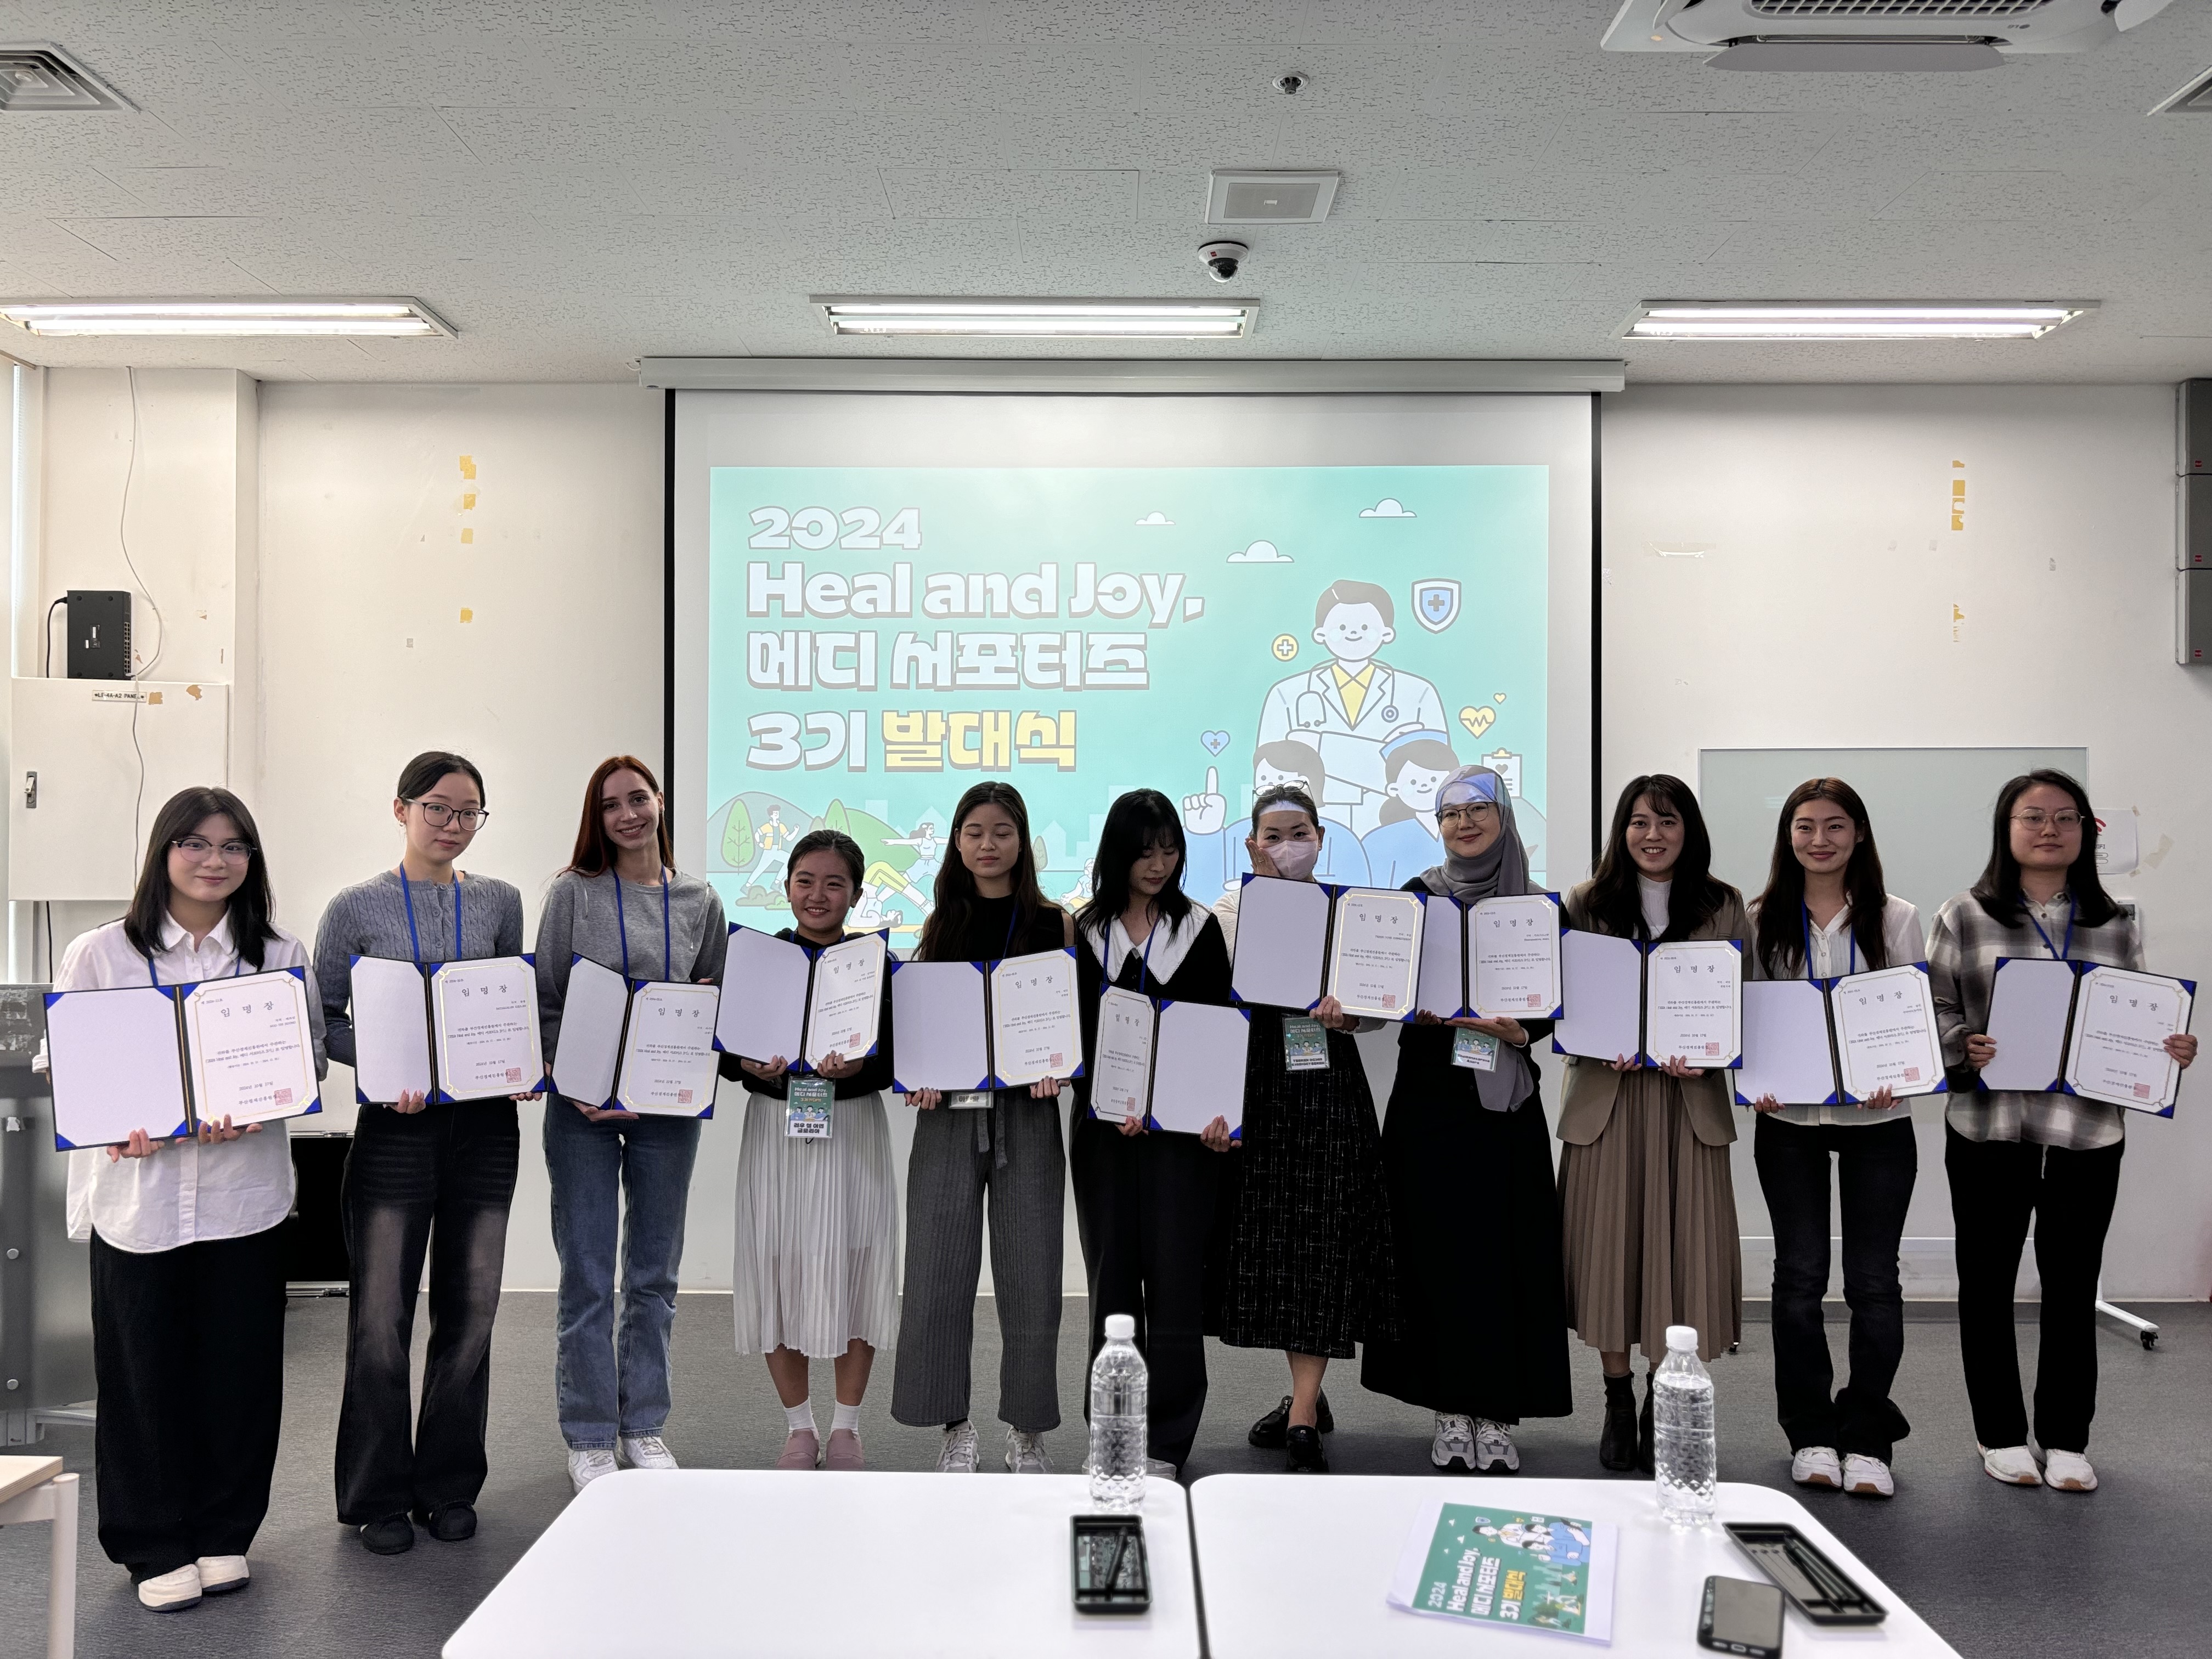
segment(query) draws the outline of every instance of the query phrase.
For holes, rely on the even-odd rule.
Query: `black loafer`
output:
[[[1328,1472],[1328,1464],[1318,1433],[1314,1427],[1296,1425],[1286,1431],[1287,1468],[1289,1472],[1299,1474],[1320,1474]]]
[[[1261,1449],[1281,1449],[1285,1446],[1291,1398],[1287,1395],[1283,1396],[1277,1408],[1258,1419],[1248,1432],[1248,1443]],[[1334,1424],[1324,1390],[1318,1395],[1316,1416],[1318,1431],[1326,1434],[1333,1431]]]
[[[402,1514],[360,1526],[359,1534],[363,1546],[372,1553],[382,1555],[394,1555],[409,1551],[415,1542],[414,1525],[410,1516]]]
[[[1605,1378],[1605,1411],[1599,1449],[1600,1462],[1608,1471],[1626,1472],[1635,1468],[1638,1456],[1638,1425],[1636,1412],[1632,1377]]]
[[[472,1505],[464,1502],[455,1502],[440,1505],[419,1516],[431,1537],[439,1541],[462,1541],[472,1537],[477,1530],[477,1516]]]

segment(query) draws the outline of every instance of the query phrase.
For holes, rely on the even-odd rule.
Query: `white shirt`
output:
[[[1638,873],[1638,879],[1642,910],[1646,927],[1650,937],[1656,940],[1666,932],[1670,921],[1671,878],[1656,880]]]
[[[147,1158],[112,1160],[105,1146],[70,1152],[67,1210],[70,1237],[84,1243],[96,1231],[109,1246],[137,1255],[173,1249],[195,1242],[247,1237],[283,1222],[294,1203],[294,1177],[285,1125],[281,1120],[228,1143],[165,1142]],[[153,982],[147,958],[129,944],[120,920],[80,936],[65,951],[53,984],[60,991],[142,986]],[[165,915],[155,969],[164,985],[185,984],[256,971],[239,960],[226,915],[195,949],[185,929]],[[308,975],[307,997],[319,1077],[325,1071],[321,1005],[308,952],[296,938],[279,928],[276,939],[263,941],[263,970],[303,967]],[[163,1133],[171,1125],[148,1124],[149,1133]]]
[[[1826,925],[1810,925],[1810,961],[1803,970],[1811,977],[1825,979],[1870,970],[1871,965],[1857,951],[1848,902]],[[1894,896],[1886,896],[1881,922],[1887,966],[1898,967],[1926,961],[1924,933],[1914,904]],[[1887,1110],[1873,1111],[1852,1105],[1785,1107],[1773,1115],[1785,1122],[1804,1126],[1880,1124],[1911,1116],[1909,1099]],[[1751,909],[1755,922],[1758,907],[1755,901]],[[1754,973],[1764,977],[1764,963]]]

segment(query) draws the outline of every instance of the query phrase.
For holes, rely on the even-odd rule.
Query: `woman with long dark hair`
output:
[[[1014,1473],[1050,1472],[1041,1436],[1060,1424],[1055,1361],[1061,1305],[1062,1221],[1066,1159],[1056,1099],[1060,1083],[1049,1078],[1024,1087],[950,1094],[921,1089],[909,1097],[919,1109],[908,1170],[905,1280],[891,1414],[904,1425],[943,1426],[939,1472],[975,1472],[981,1453],[969,1413],[973,1320],[988,1200],[994,1300],[1002,1343],[999,1415],[1007,1426],[1005,1466]],[[952,849],[936,875],[933,908],[913,957],[919,961],[986,961],[1066,948],[1073,943],[1073,920],[1040,890],[1026,806],[1011,785],[984,781],[959,798],[947,836]]]
[[[1987,1029],[1996,966],[2000,958],[2043,957],[2140,969],[2143,961],[2138,921],[2106,893],[2096,871],[2096,822],[2085,787],[2063,772],[2041,769],[2009,780],[1995,803],[1990,860],[1974,887],[1945,902],[1934,918],[1928,958],[1949,1081],[1945,1158],[1954,1219],[1961,1354],[1984,1470],[2000,1482],[2086,1492],[2099,1483],[2085,1452],[2095,1403],[2097,1373],[2094,1318],[2096,1288],[2124,1149],[2124,1109],[2070,1093],[1982,1090],[1977,1076],[1997,1054]],[[2044,1455],[2039,1468],[2022,1394],[2014,1325],[2016,1270],[2031,1220],[2042,1291],[2033,1435]],[[2182,1067],[2197,1057],[2197,1038],[2183,1033],[2166,1039],[2166,1052]]]
[[[284,1274],[277,1234],[293,1204],[294,1177],[284,1122],[233,1127],[228,1116],[172,1144],[166,1122],[135,1129],[126,1145],[70,1152],[67,1210],[70,1237],[89,1242],[93,1353],[100,1407],[94,1429],[100,1541],[111,1559],[128,1569],[143,1607],[177,1611],[249,1583],[247,1553],[266,1513],[278,1443],[283,1386]],[[173,795],[158,811],[126,916],[78,937],[64,954],[53,981],[57,991],[191,983],[309,964],[306,947],[275,923],[265,857],[252,813],[228,789],[195,787]],[[307,1000],[319,1077],[324,1060],[320,998],[310,969]]]
[[[548,1099],[542,1134],[551,1188],[551,1228],[561,1270],[556,1315],[556,1395],[574,1489],[616,1469],[617,1457],[635,1469],[665,1470],[678,1467],[661,1438],[672,1401],[669,1351],[690,1177],[702,1129],[700,1118],[636,1114],[556,1095]],[[541,914],[535,956],[544,1054],[554,1055],[574,959],[580,955],[629,979],[711,982],[720,977],[728,931],[720,896],[705,881],[675,870],[663,799],[651,769],[635,756],[616,755],[598,764],[586,784],[571,862],[554,878]],[[622,1311],[618,1334],[613,1310],[619,1248]]]
[[[485,1444],[492,1328],[498,1308],[507,1224],[520,1158],[515,1100],[432,1101],[411,1091],[393,1103],[362,1104],[347,1160],[341,1200],[351,1269],[346,1370],[334,1457],[338,1514],[373,1553],[394,1554],[412,1548],[417,1520],[440,1541],[463,1541],[476,1532],[475,1503],[488,1474]],[[316,957],[332,1060],[352,1066],[356,1054],[350,1006],[351,960],[357,956],[428,963],[520,955],[524,945],[521,896],[513,884],[456,867],[488,817],[482,773],[463,756],[434,750],[413,757],[399,775],[392,811],[404,834],[400,862],[331,899],[317,931]],[[430,1335],[417,1410],[414,1408],[410,1344],[427,1254]]]
[[[1078,1085],[1070,1152],[1079,1234],[1087,1271],[1092,1355],[1102,1346],[1109,1314],[1133,1314],[1149,1373],[1149,1450],[1156,1472],[1171,1478],[1186,1460],[1200,1420],[1207,1387],[1204,1351],[1204,1263],[1230,1132],[1224,1115],[1201,1135],[1148,1129],[1140,1118],[1109,1124],[1091,1114],[1088,1077]],[[1077,916],[1085,1052],[1094,1054],[1100,997],[1109,985],[1157,999],[1227,1004],[1230,959],[1218,921],[1185,896],[1179,882],[1186,847],[1176,807],[1158,791],[1140,788],[1113,802],[1099,835],[1094,861],[1093,897]]]
[[[1791,1446],[1793,1481],[1881,1498],[1894,1495],[1892,1453],[1910,1426],[1889,1395],[1905,1345],[1899,1250],[1917,1166],[1910,1103],[1898,1103],[1887,1086],[1856,1105],[1783,1104],[1770,1095],[1755,1101],[1754,1162],[1774,1229],[1775,1256],[1771,1304],[1778,1418]],[[1790,793],[1779,814],[1766,888],[1749,907],[1755,941],[1746,971],[1749,978],[1820,980],[1917,963],[1925,952],[1915,906],[1887,893],[1868,811],[1857,792],[1839,778],[1812,778]],[[1837,1390],[1821,1305],[1830,1278],[1831,1155],[1838,1164],[1844,1290],[1850,1316],[1849,1383]]]
[[[1727,1073],[1698,1070],[1674,1055],[1650,1067],[1626,1054],[1612,1060],[1568,1059],[1557,1135],[1565,1143],[1559,1170],[1568,1318],[1585,1345],[1600,1350],[1607,1402],[1599,1458],[1610,1469],[1652,1468],[1652,1398],[1649,1372],[1665,1357],[1665,1328],[1680,1323],[1697,1328],[1700,1356],[1709,1360],[1739,1340],[1742,1269],[1728,1147],[1736,1136]],[[1711,838],[1689,786],[1668,774],[1635,777],[1621,792],[1598,867],[1565,902],[1569,926],[1641,941],[1747,939],[1750,932],[1741,894],[1711,874]],[[1648,1363],[1642,1413],[1635,1406],[1630,1349],[1640,1345]]]

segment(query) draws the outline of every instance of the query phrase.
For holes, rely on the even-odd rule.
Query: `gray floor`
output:
[[[1916,1305],[1898,1397],[1916,1431],[1899,1449],[1899,1497],[1888,1505],[1826,1494],[1814,1500],[1822,1518],[1965,1656],[2203,1654],[2212,1620],[2206,1493],[2212,1476],[2212,1307],[2155,1307],[2166,1333],[2154,1352],[2115,1326],[2101,1337],[2102,1402],[2092,1451],[2106,1485],[2087,1498],[1998,1486],[1980,1474],[1957,1370],[1956,1330],[1942,1309]],[[88,1475],[81,1543],[79,1653],[87,1656],[429,1656],[563,1506],[568,1493],[552,1404],[551,1297],[509,1295],[497,1329],[490,1474],[477,1538],[458,1547],[422,1540],[401,1558],[372,1558],[332,1518],[329,1461],[343,1348],[343,1302],[295,1302],[289,1322],[288,1415],[271,1512],[255,1552],[252,1589],[178,1616],[145,1614],[97,1546],[88,1430],[52,1430],[47,1444]],[[680,1459],[700,1466],[764,1467],[781,1445],[782,1418],[761,1364],[731,1354],[726,1297],[685,1296],[677,1327],[678,1404],[667,1438]],[[1717,1363],[1723,1474],[1786,1487],[1787,1448],[1775,1425],[1763,1305],[1753,1305],[1742,1353]],[[1244,1427],[1288,1387],[1279,1357],[1214,1347],[1209,1418],[1185,1477],[1279,1468],[1279,1456],[1246,1447]],[[1429,1422],[1422,1413],[1362,1391],[1347,1365],[1329,1393],[1339,1425],[1328,1449],[1340,1472],[1425,1472]],[[46,1528],[34,1525],[0,1530],[0,1656],[40,1653]],[[1594,1356],[1577,1348],[1577,1417],[1523,1426],[1523,1474],[1596,1477],[1597,1372]],[[890,1421],[887,1368],[864,1411],[864,1436],[874,1467],[921,1469],[933,1462],[936,1437]],[[1079,1463],[1082,1303],[1070,1300],[1062,1332],[1063,1427],[1047,1442],[1059,1468]],[[978,1322],[977,1376],[995,1376],[996,1346],[988,1302]],[[827,1429],[827,1367],[817,1371],[817,1410]]]

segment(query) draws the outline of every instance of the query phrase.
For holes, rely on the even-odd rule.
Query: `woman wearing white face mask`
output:
[[[1291,1472],[1323,1474],[1328,1468],[1319,1436],[1334,1427],[1321,1387],[1329,1359],[1352,1358],[1358,1344],[1391,1326],[1393,1255],[1379,1127],[1353,1030],[1379,1029],[1382,1021],[1347,1017],[1334,997],[1324,997],[1309,1018],[1259,1007],[1252,1010],[1240,1162],[1218,1325],[1228,1346],[1281,1349],[1289,1361],[1292,1391],[1247,1435],[1255,1447],[1285,1447]],[[1322,842],[1317,808],[1304,790],[1279,786],[1260,792],[1246,845],[1255,874],[1310,881]],[[1214,907],[1233,952],[1239,895],[1231,893]]]

